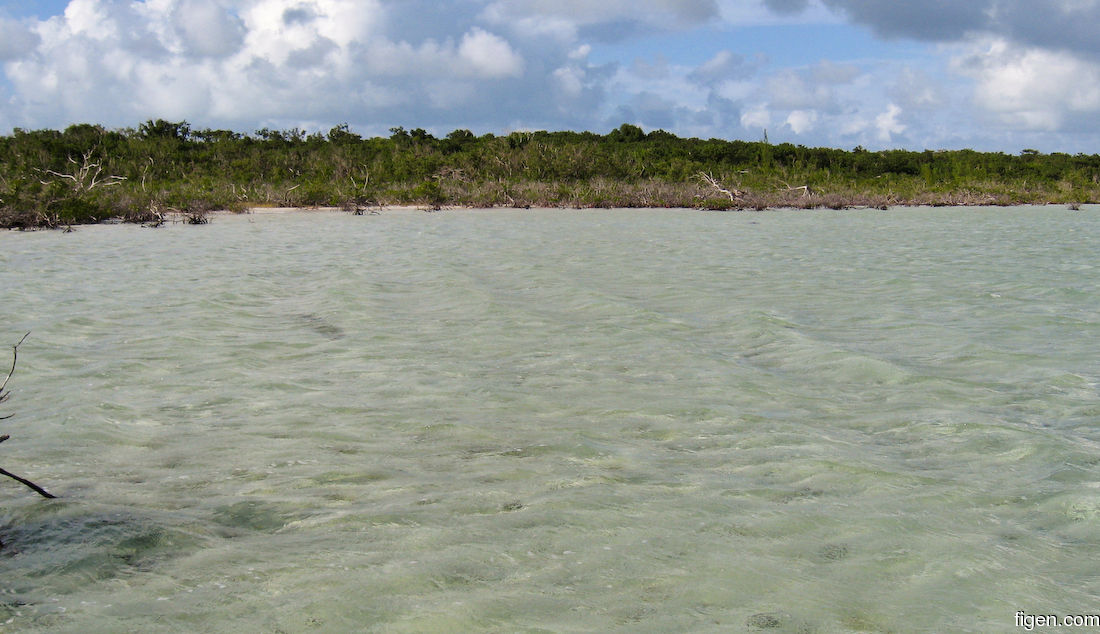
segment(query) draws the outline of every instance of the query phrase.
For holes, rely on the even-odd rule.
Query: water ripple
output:
[[[25,631],[411,630],[924,631],[1009,629],[1016,610],[1088,612],[1100,597],[1094,570],[1100,512],[1100,361],[1095,247],[1100,223],[1092,213],[1050,208],[717,214],[669,211],[395,213],[367,217],[322,213],[221,217],[204,227],[86,227],[74,233],[0,233],[0,319],[12,341],[31,329],[14,379],[4,466],[47,484],[64,498],[47,504],[12,487],[2,522],[0,617]]]

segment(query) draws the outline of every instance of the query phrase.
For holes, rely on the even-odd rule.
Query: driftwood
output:
[[[745,192],[735,188],[731,190],[732,189],[723,188],[719,182],[711,175],[700,171],[698,177],[717,191],[727,196],[731,202],[744,196]]]
[[[299,183],[287,189],[284,194],[284,204],[290,204],[290,193],[302,185]]]
[[[6,390],[6,386],[14,373],[17,362],[18,348],[26,339],[31,333],[27,332],[20,341],[13,346],[13,359],[11,368],[2,384],[0,384],[0,404],[6,401],[10,398],[11,392]],[[0,474],[15,480],[26,486],[42,496],[46,498],[55,498],[56,496],[50,493],[40,486],[31,481],[0,468]],[[7,434],[0,436],[0,444],[11,437]],[[0,417],[0,420],[11,418],[12,415]]]
[[[785,187],[785,191],[791,192],[802,191],[802,197],[806,197],[814,193],[812,189],[808,185],[796,186],[793,187],[788,184],[784,183]],[[781,187],[779,191],[784,191]]]

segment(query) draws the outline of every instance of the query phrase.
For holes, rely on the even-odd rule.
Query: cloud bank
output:
[[[1100,0],[910,0],[601,0],[465,0],[443,3],[420,0],[69,0],[62,14],[19,18],[0,3],[0,129],[58,127],[81,121],[128,127],[150,118],[187,119],[198,125],[249,131],[263,127],[326,129],[345,121],[364,134],[380,134],[396,124],[444,133],[459,126],[486,133],[525,128],[608,130],[625,122],[691,136],[757,139],[767,130],[771,139],[812,145],[886,147],[972,147],[1016,151],[1023,146],[1093,152],[1100,109],[1100,42],[1090,31],[1100,20]],[[812,37],[836,31],[864,44],[857,54],[820,53]],[[754,45],[753,33],[774,33],[784,46]]]

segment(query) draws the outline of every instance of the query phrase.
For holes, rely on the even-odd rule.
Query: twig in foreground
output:
[[[10,396],[11,392],[5,392],[6,386],[14,373],[17,362],[18,347],[23,343],[30,334],[28,331],[20,341],[13,346],[13,360],[11,368],[6,378],[0,386],[0,403],[6,401]],[[11,473],[1,468],[0,469],[0,475],[6,476],[19,482],[30,488],[45,498],[56,498],[56,496],[50,493],[40,486],[31,481]],[[10,436],[6,434],[0,437],[0,442],[8,440]],[[13,416],[9,415],[0,418],[2,420]]]

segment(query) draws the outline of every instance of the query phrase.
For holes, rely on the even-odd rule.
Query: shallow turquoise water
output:
[[[207,227],[83,227],[74,232],[0,233],[0,342],[33,333],[20,349],[1,466],[30,477],[64,497],[43,501],[13,482],[0,482],[0,621],[19,631],[109,632],[502,631],[1009,631],[1016,612],[1070,614],[1100,612],[1100,243],[1098,209],[1039,208],[717,213],[681,211],[471,211],[358,217],[335,213],[218,217]]]

